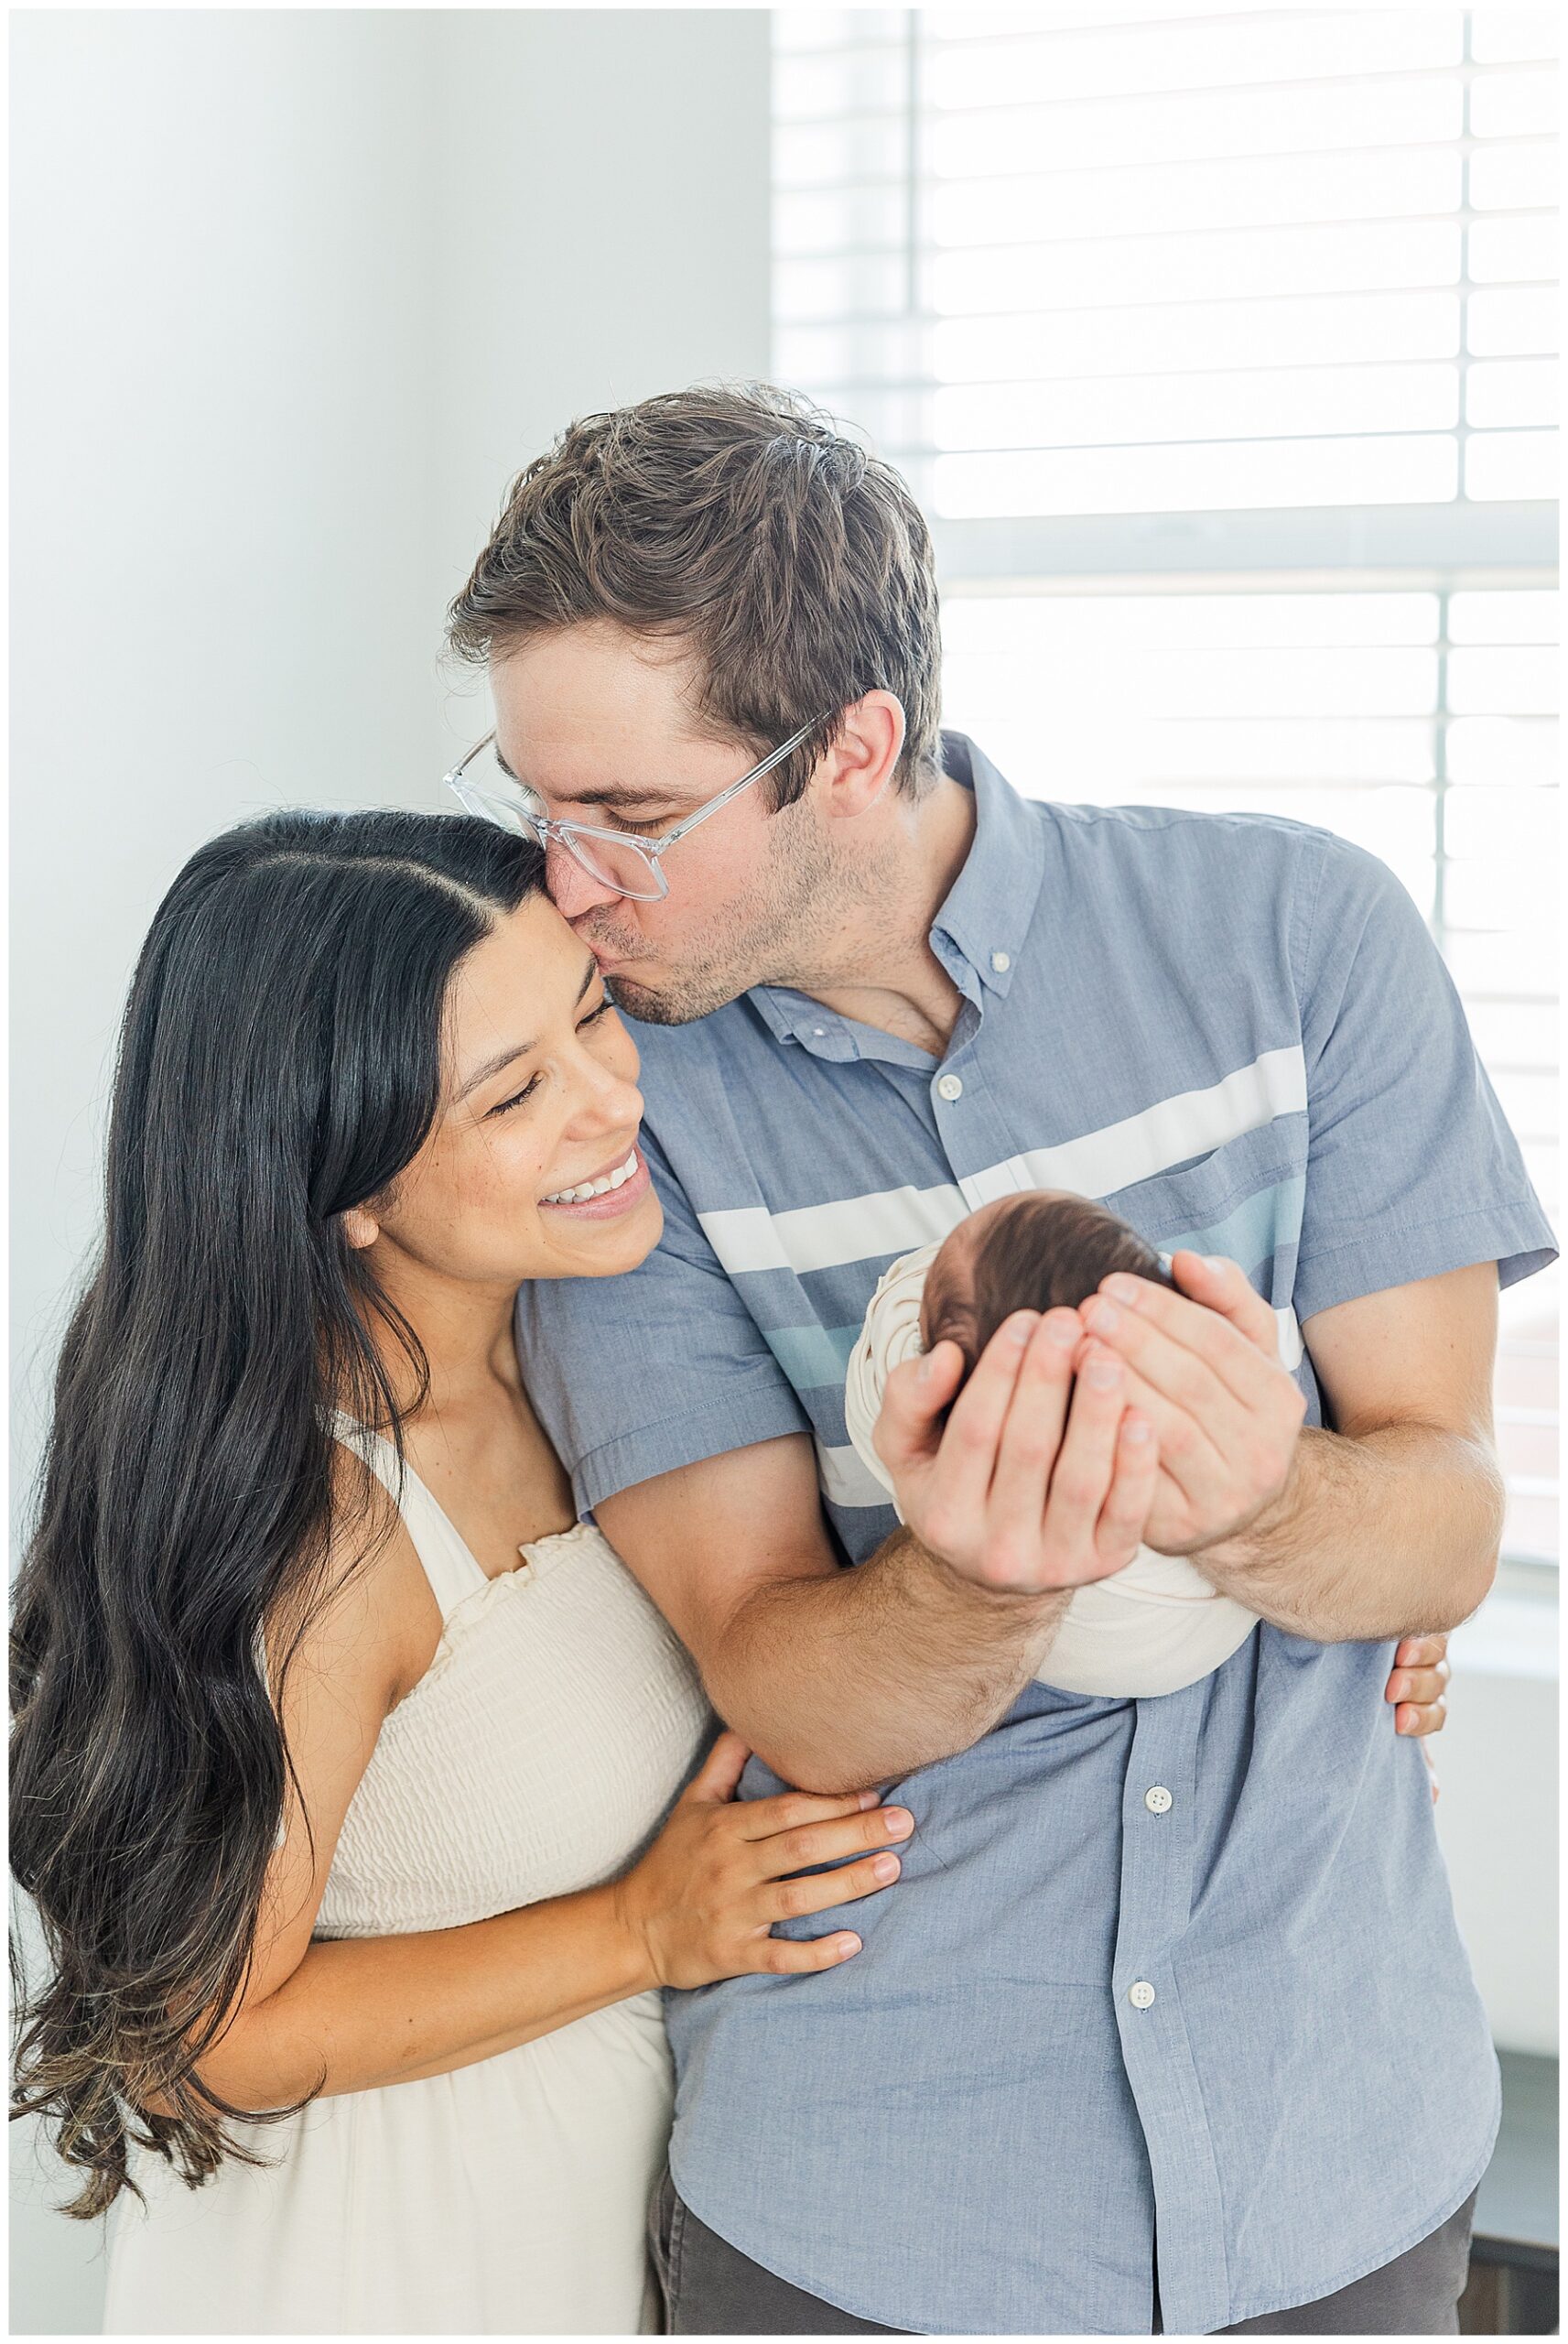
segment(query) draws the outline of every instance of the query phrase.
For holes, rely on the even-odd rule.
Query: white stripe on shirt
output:
[[[800,1274],[909,1250],[941,1238],[979,1205],[1014,1192],[1057,1188],[1100,1199],[1228,1143],[1281,1116],[1305,1111],[1305,1062],[1299,1044],[1265,1054],[1208,1089],[1178,1094],[1113,1125],[1058,1145],[1022,1153],[954,1185],[918,1189],[910,1186],[771,1214],[761,1207],[700,1213],[698,1221],[719,1263],[732,1275],[777,1268]]]

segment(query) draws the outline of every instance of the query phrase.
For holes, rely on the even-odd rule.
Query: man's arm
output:
[[[889,1781],[973,1743],[996,1722],[1042,1662],[1074,1587],[1124,1567],[1141,1543],[1154,1481],[1153,1444],[1139,1417],[1126,1415],[1123,1374],[1098,1345],[1099,1375],[1071,1380],[1082,1328],[1067,1311],[1001,1329],[942,1425],[962,1363],[951,1344],[896,1373],[879,1431],[910,1517],[949,1558],[938,1561],[914,1527],[898,1532],[857,1569],[838,1568],[821,1514],[811,1442],[796,1434],[672,1471],[600,1502],[595,1513],[611,1540],[694,1655],[714,1706],[781,1777],[804,1789],[850,1790]]]
[[[1178,1253],[1174,1266],[1184,1295],[1113,1277],[1083,1312],[1087,1324],[1127,1362],[1130,1397],[1153,1419],[1162,1466],[1147,1537],[1158,1550],[1186,1553],[1213,1583],[1279,1626],[1318,1642],[1377,1640],[1455,1626],[1476,1608],[1492,1582],[1502,1521],[1503,1488],[1492,1440],[1490,1389],[1497,1326],[1497,1264],[1484,1262],[1325,1308],[1303,1328],[1335,1430],[1299,1430],[1300,1399],[1275,1355],[1274,1317],[1236,1266]]]
[[[1320,1313],[1303,1329],[1335,1430],[1303,1430],[1287,1491],[1240,1538],[1197,1558],[1204,1571],[1283,1625],[1320,1641],[1399,1636],[1411,1630],[1449,1630],[1471,1615],[1492,1587],[1504,1514],[1504,1486],[1493,1440],[1491,1389],[1498,1314],[1496,1264],[1486,1263],[1346,1302]]]

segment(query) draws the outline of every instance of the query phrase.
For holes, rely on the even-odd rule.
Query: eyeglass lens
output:
[[[548,834],[537,827],[538,819],[519,785],[500,765],[490,743],[463,769],[458,793],[470,810],[504,827],[514,833],[545,843]],[[598,883],[641,900],[659,900],[663,891],[651,861],[630,841],[623,846],[614,839],[584,836],[569,828],[558,841],[585,872]]]

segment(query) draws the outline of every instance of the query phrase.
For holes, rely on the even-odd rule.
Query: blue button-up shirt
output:
[[[679,2085],[671,2167],[682,2197],[712,2229],[780,2276],[860,2317],[917,2332],[1147,2332],[1156,2265],[1165,2328],[1200,2333],[1329,2294],[1414,2245],[1465,2199],[1488,2160],[1498,2111],[1497,2064],[1450,1904],[1419,1747],[1396,1734],[1383,1695],[1390,1645],[1319,1646],[1265,1624],[1210,1678],[1161,1699],[1091,1699],[1033,1683],[980,1742],[892,1786],[917,1820],[900,1884],[882,1896],[784,1927],[805,1937],[852,1924],[863,1952],[822,1976],[733,1980],[668,2000]],[[1330,834],[1272,818],[1025,803],[967,740],[946,736],[946,767],[977,796],[975,842],[930,936],[964,1003],[943,1061],[788,990],[760,989],[688,1027],[643,1029],[647,1149],[667,1216],[661,1247],[628,1278],[534,1285],[519,1297],[519,1339],[529,1391],[572,1473],[580,1507],[677,1466],[795,1430],[813,1436],[825,1508],[849,1561],[863,1560],[895,1525],[845,1438],[843,1369],[870,1295],[888,1262],[993,1197],[1042,1186],[1101,1197],[1154,1243],[1232,1255],[1273,1306],[1314,1424],[1323,1419],[1302,1321],[1350,1297],[1485,1260],[1510,1282],[1552,1258],[1552,1239],[1422,918],[1382,864]],[[742,1796],[780,1787],[754,1761]]]

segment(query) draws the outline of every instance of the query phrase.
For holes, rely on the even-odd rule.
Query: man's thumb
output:
[[[939,1440],[939,1419],[955,1396],[962,1379],[965,1357],[957,1343],[945,1340],[921,1358],[906,1362],[891,1371],[886,1380],[881,1408],[872,1434],[878,1456],[893,1471],[934,1454]]]

